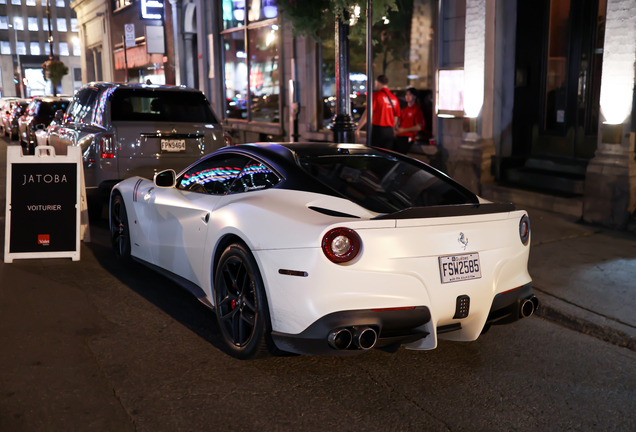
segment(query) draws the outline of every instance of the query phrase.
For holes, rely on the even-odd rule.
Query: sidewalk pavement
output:
[[[538,316],[613,344],[636,351],[636,234],[628,231],[618,231],[580,223],[575,217],[558,214],[516,205],[528,211],[531,222],[531,244],[529,271],[533,281],[533,289],[540,302],[537,312]]]

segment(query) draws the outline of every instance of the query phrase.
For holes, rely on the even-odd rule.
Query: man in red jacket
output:
[[[372,147],[379,147],[391,150],[393,149],[394,133],[394,128],[400,116],[400,109],[398,99],[392,94],[388,88],[388,78],[384,75],[379,75],[375,82],[376,87],[378,91],[373,92],[372,132],[371,143]],[[356,129],[356,136],[359,136],[360,131],[367,121],[366,109]]]

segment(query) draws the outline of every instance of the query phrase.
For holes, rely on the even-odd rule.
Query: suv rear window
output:
[[[470,204],[478,201],[475,195],[454,185],[451,180],[431,169],[426,169],[426,166],[387,154],[372,151],[365,154],[333,155],[320,156],[316,155],[298,155],[300,166],[314,178],[335,190],[348,199],[371,211],[379,213],[393,213],[413,207]]]
[[[118,88],[111,98],[111,121],[127,121],[180,122],[218,123],[203,94],[195,92],[185,92],[137,89],[124,89]]]
[[[48,102],[44,101],[39,104],[39,107],[35,110],[35,114],[39,117],[45,118],[52,119],[57,111],[61,109],[65,112],[70,102],[66,101]]]

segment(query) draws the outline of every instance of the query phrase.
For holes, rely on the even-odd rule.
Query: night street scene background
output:
[[[0,0],[0,201],[5,262],[0,262],[0,431],[635,431],[636,417],[636,0]],[[452,231],[452,251],[417,257],[434,260],[433,286],[442,293],[427,305],[427,334],[382,333],[373,326],[372,350],[363,347],[360,325],[343,324],[346,348],[330,328],[320,353],[287,352],[272,344],[287,334],[276,326],[318,314],[334,286],[325,286],[320,301],[304,303],[311,247],[325,263],[349,281],[356,277],[356,254],[392,257],[390,262],[376,262],[377,280],[359,278],[351,296],[385,280],[405,281],[417,272],[395,271],[402,279],[382,279],[414,250],[445,250],[445,229]],[[207,285],[142,256],[142,247],[197,274],[195,243],[208,253],[201,227],[240,219],[240,213],[188,213],[183,204],[150,233],[183,241],[183,248],[155,251],[130,234],[144,231],[149,213],[138,212],[139,203],[169,206],[158,198],[166,191],[213,196],[227,210],[233,194],[287,193],[279,224],[270,229],[267,217],[252,226],[300,242],[327,217],[340,227],[288,256],[293,265],[264,269],[262,259],[283,256],[285,247],[226,241],[205,265]],[[77,164],[67,167],[71,204],[78,186],[88,206],[55,215],[44,191],[15,197],[16,179],[62,183],[60,177],[32,164],[13,170],[17,161],[45,160],[52,150],[59,156],[76,146]],[[19,256],[22,239],[36,236],[41,251],[56,240],[42,231],[62,232],[66,245],[74,245],[76,227],[81,240],[76,258]],[[509,324],[496,326],[492,295],[512,292],[497,285],[500,273],[531,291],[515,301]],[[389,151],[368,148],[382,126],[396,134],[407,123],[395,110],[422,115],[413,131],[393,140]],[[487,262],[506,240],[504,215],[522,209],[528,217],[514,220],[514,246],[522,253]],[[463,281],[444,279],[443,261],[468,256],[476,263]],[[297,282],[298,297],[265,298],[271,274]],[[391,106],[390,126],[366,121],[383,106],[373,89],[392,93],[400,107]],[[246,349],[239,343],[245,327],[224,326],[224,314],[241,316],[263,345]],[[390,238],[379,252],[370,247],[386,227],[427,233],[420,239]],[[437,201],[411,198],[414,181],[448,187]],[[476,340],[458,342],[458,333],[487,302]],[[460,287],[482,277],[490,296],[461,300]],[[526,257],[530,283],[521,276],[501,272],[505,261]],[[47,223],[18,220],[18,205],[33,202]],[[334,177],[332,159],[372,159],[376,164],[346,166]],[[364,305],[342,309],[342,317],[356,310],[402,312],[406,307]],[[414,350],[409,336],[436,341],[434,349]],[[439,323],[446,290],[456,315]],[[377,174],[382,156],[396,164],[384,178]],[[400,298],[405,287],[387,284],[385,298]],[[471,217],[492,231],[470,231],[463,218]],[[294,150],[294,170],[285,171],[285,145]],[[371,199],[389,191],[388,178],[397,185],[381,207]],[[244,157],[242,161],[217,163],[223,152]],[[214,284],[227,290],[226,298],[205,289]],[[237,260],[248,270],[227,276]],[[425,167],[407,181],[404,173],[414,166]],[[335,196],[347,202],[342,209],[329,207]],[[288,305],[285,314],[269,317],[279,304]],[[308,212],[295,224],[296,204]],[[193,209],[207,209],[201,200],[189,199]],[[247,171],[253,182],[236,188]],[[83,182],[72,176],[80,164]],[[335,280],[323,269],[320,281]],[[323,197],[302,201],[308,192]]]

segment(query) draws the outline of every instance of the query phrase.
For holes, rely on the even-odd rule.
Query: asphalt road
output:
[[[276,357],[252,361],[238,361],[224,353],[214,314],[175,284],[141,266],[126,267],[115,259],[108,246],[107,222],[103,220],[91,225],[92,243],[82,245],[82,260],[18,260],[11,264],[0,264],[0,431],[312,431],[559,431],[636,430],[636,353],[533,317],[508,326],[494,327],[474,343],[441,342],[436,350],[425,352],[400,350],[393,355],[378,351],[347,358],[307,356]],[[0,203],[4,211],[5,189],[6,141],[0,141]]]

